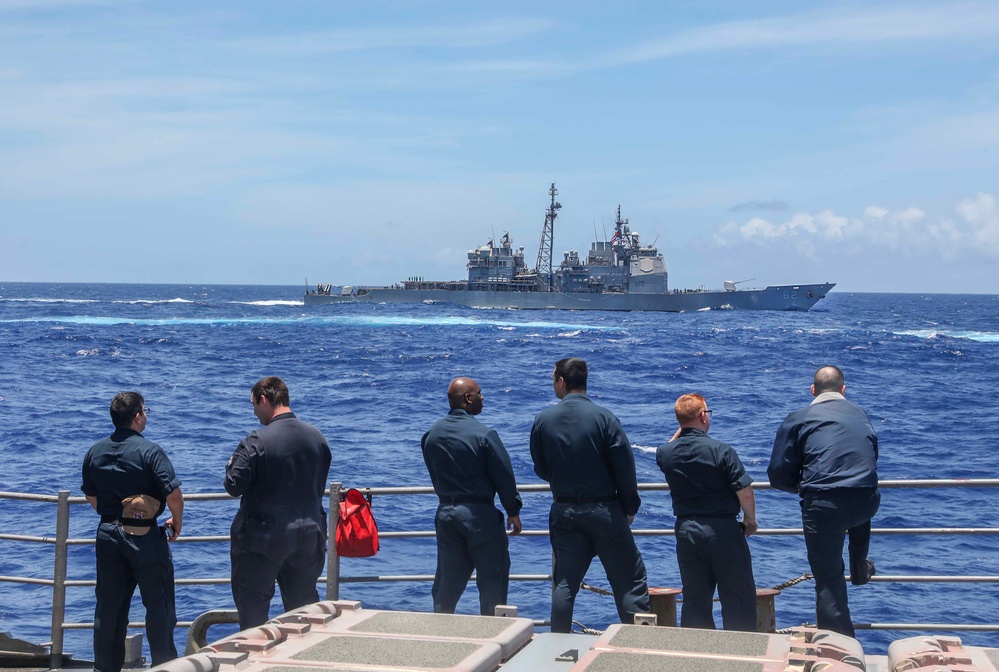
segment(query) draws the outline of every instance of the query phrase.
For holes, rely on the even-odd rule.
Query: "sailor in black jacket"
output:
[[[494,615],[495,607],[507,603],[510,563],[507,537],[501,512],[494,507],[496,494],[507,513],[507,527],[513,535],[521,532],[520,510],[522,506],[509,456],[497,433],[474,418],[482,411],[484,398],[477,383],[469,378],[456,378],[448,386],[449,414],[436,422],[423,437],[421,443],[424,459],[439,501],[435,519],[437,546],[437,566],[432,591],[434,611],[438,613],[453,613],[474,569],[479,593],[480,615]]]
[[[327,519],[322,503],[331,461],[331,450],[319,430],[297,418],[290,408],[288,388],[280,378],[268,377],[257,382],[250,393],[254,412],[263,427],[248,434],[239,445],[227,464],[224,486],[229,495],[241,496],[240,508],[231,526],[232,591],[242,629],[261,625],[268,620],[270,603],[275,591],[275,580],[280,587],[284,610],[288,611],[319,600],[316,584],[325,564],[327,533]]]
[[[537,414],[530,436],[530,449],[536,474],[551,484],[553,502],[549,516],[550,539],[553,551],[553,582],[551,616],[551,632],[570,633],[575,598],[592,559],[599,556],[613,591],[620,621],[627,624],[633,623],[635,613],[649,613],[650,605],[645,564],[629,527],[640,505],[634,459],[631,446],[618,420],[610,411],[595,404],[586,396],[587,364],[581,359],[569,358],[556,362],[552,386],[561,402]]]
[[[804,535],[809,563],[815,580],[817,627],[853,636],[854,630],[848,605],[843,556],[844,537],[849,536],[850,581],[855,585],[865,585],[874,573],[874,563],[868,559],[872,518],[878,510],[880,502],[877,471],[878,437],[867,414],[844,397],[845,383],[842,371],[834,366],[824,366],[816,371],[811,391],[815,398],[809,406],[789,414],[777,433],[768,470],[769,481],[774,488],[800,494]]]

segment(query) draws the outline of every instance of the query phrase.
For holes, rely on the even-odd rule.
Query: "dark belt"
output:
[[[555,503],[580,504],[603,503],[615,501],[619,498],[615,495],[611,495],[591,497],[587,497],[571,495],[560,495],[557,494],[553,495]]]
[[[114,523],[119,522],[123,525],[138,527],[153,527],[157,525],[157,521],[155,518],[149,519],[123,519],[118,516],[112,515],[101,515],[100,520],[101,523]]]
[[[714,514],[710,515],[700,514],[685,514],[676,516],[676,520],[730,520],[738,518],[738,512],[730,514]]]
[[[479,496],[442,497],[439,496],[439,502],[443,505],[472,504],[493,504],[493,497]]]

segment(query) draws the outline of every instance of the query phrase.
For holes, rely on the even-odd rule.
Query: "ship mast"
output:
[[[617,215],[615,223],[615,233],[612,239],[618,265],[622,262],[626,265],[631,254],[637,247],[637,237],[632,235],[628,224],[630,220],[621,218],[621,205],[617,206]]]
[[[536,268],[538,283],[546,287],[546,291],[554,291],[554,276],[552,264],[553,254],[553,245],[554,223],[557,216],[557,211],[563,206],[554,200],[558,192],[553,182],[549,191],[551,198],[551,203],[547,211],[540,244]]]

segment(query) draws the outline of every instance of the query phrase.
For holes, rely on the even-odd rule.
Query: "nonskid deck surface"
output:
[[[964,672],[994,672],[999,670],[999,649],[962,646],[958,638],[913,637],[893,642],[886,657],[866,655],[857,639],[813,628],[795,628],[786,634],[730,632],[633,625],[612,625],[601,635],[535,633],[532,620],[514,617],[492,617],[367,610],[354,601],[324,601],[290,612],[256,628],[249,629],[208,645],[193,655],[153,668],[159,672],[362,672],[383,671],[516,672],[784,672],[788,670],[835,672],[887,672],[891,670],[960,670]]]

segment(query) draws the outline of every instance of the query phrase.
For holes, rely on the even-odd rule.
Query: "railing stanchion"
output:
[[[70,490],[60,490],[58,494],[57,511],[55,554],[53,576],[52,618],[51,633],[50,669],[57,669],[61,667],[63,652],[66,597],[66,585],[68,558],[69,519],[70,513]]]
[[[340,506],[340,499],[342,488],[342,482],[331,482],[330,487],[330,492],[328,522],[328,556],[326,590],[325,600],[339,600],[340,568],[340,559],[337,554],[335,541],[336,537],[336,529],[339,518]]]

